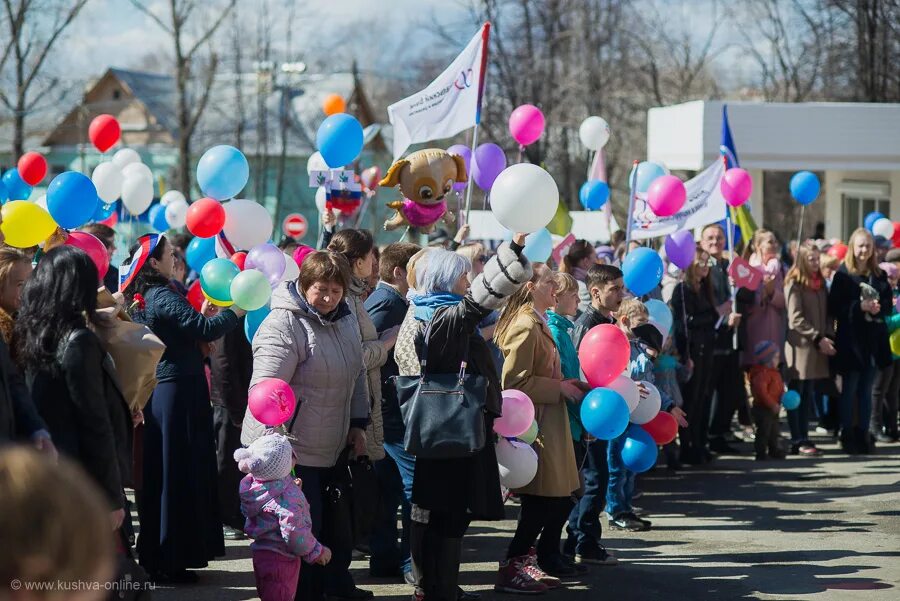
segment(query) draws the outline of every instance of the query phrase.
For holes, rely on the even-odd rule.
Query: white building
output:
[[[784,198],[787,190],[765,190],[764,172],[808,170],[822,174],[822,191],[815,208],[824,219],[827,237],[847,238],[869,212],[878,210],[895,221],[900,220],[900,104],[834,103],[783,103],[727,102],[729,121],[740,164],[753,176],[752,212],[757,222],[775,225],[785,218],[785,205],[775,202],[776,197]],[[720,138],[723,101],[696,101],[678,105],[649,109],[648,114],[648,160],[661,162],[671,169],[696,171],[720,158]]]

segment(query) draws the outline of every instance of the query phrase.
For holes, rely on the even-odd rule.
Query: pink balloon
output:
[[[582,369],[590,386],[594,388],[606,386],[622,373],[628,365],[630,357],[630,347],[627,337],[617,326],[610,324],[601,324],[591,329],[584,337],[579,348],[578,354]]]
[[[739,168],[731,168],[726,171],[720,182],[720,189],[723,196],[728,204],[733,207],[738,207],[745,203],[749,198],[752,192],[752,179],[750,175],[746,170]]]
[[[503,390],[502,395],[502,415],[494,421],[494,431],[502,437],[513,438],[525,433],[531,426],[534,420],[535,413],[533,403],[527,395],[517,390]]]
[[[509,129],[512,136],[519,144],[526,146],[538,140],[543,135],[545,124],[545,119],[541,110],[533,105],[529,104],[525,104],[514,109],[509,118]]]
[[[648,203],[655,214],[662,217],[676,214],[684,205],[686,198],[686,190],[682,181],[674,175],[663,175],[653,180],[648,189],[647,198]]]
[[[85,252],[96,266],[98,271],[99,281],[102,282],[109,268],[109,257],[107,249],[99,239],[89,233],[78,231],[74,231],[69,233],[65,244],[71,246],[78,248]]]
[[[285,381],[275,378],[267,378],[254,385],[250,390],[248,397],[248,406],[251,413],[256,420],[268,426],[278,426],[288,421],[293,414],[296,404],[296,400],[292,390]]]

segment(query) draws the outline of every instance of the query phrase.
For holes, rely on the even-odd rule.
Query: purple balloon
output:
[[[669,235],[666,239],[664,245],[669,261],[681,269],[686,269],[694,259],[695,255],[696,244],[694,240],[693,233],[689,230],[682,230]]]
[[[494,182],[499,175],[506,167],[506,156],[504,152],[498,145],[491,143],[487,143],[479,146],[475,149],[472,171],[472,176],[477,185],[485,192],[489,192]]]
[[[253,247],[247,255],[244,267],[245,270],[250,269],[255,269],[263,273],[273,287],[278,284],[282,277],[286,268],[286,261],[284,253],[276,246],[270,243],[266,243]]]
[[[468,177],[471,177],[471,163],[472,151],[467,145],[457,144],[448,148],[447,152],[453,155],[457,155],[463,157]],[[460,192],[466,188],[466,182],[456,182],[453,186],[454,190]]]

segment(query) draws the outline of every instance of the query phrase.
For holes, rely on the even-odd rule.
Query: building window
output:
[[[890,185],[885,182],[858,182],[844,181],[840,187],[842,194],[842,239],[847,241],[855,229],[862,226],[866,215],[876,211],[881,213],[887,217],[891,217],[890,194]]]
[[[121,97],[121,91],[117,89],[116,89],[112,91],[112,96],[114,100],[119,100]]]

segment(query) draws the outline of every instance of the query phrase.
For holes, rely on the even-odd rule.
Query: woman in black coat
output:
[[[839,408],[841,421],[841,446],[844,451],[851,454],[872,452],[874,445],[868,429],[871,413],[873,383],[878,369],[888,366],[892,360],[885,318],[890,315],[892,307],[892,290],[886,276],[878,267],[874,254],[874,241],[872,235],[862,227],[853,232],[848,243],[849,249],[842,264],[833,277],[828,300],[829,312],[836,321],[835,345],[837,353],[833,359],[832,366],[842,377],[842,389]]]
[[[130,481],[132,421],[129,409],[117,383],[116,373],[110,358],[87,323],[94,318],[97,302],[98,271],[86,253],[71,246],[60,246],[44,255],[22,292],[22,304],[16,324],[16,338],[19,342],[17,358],[25,370],[33,377],[32,396],[59,452],[78,462],[102,489],[107,498],[113,530],[120,527],[125,515],[124,487]]]
[[[501,384],[487,344],[478,331],[478,324],[531,278],[531,266],[521,253],[525,235],[517,235],[511,245],[503,245],[468,289],[468,273],[471,268],[467,259],[449,251],[431,250],[417,263],[415,270],[417,296],[413,297],[410,311],[402,324],[394,353],[400,375],[419,375],[421,359],[426,359],[428,373],[458,373],[464,357],[468,354],[467,373],[485,377],[487,381],[485,425],[489,441],[480,452],[470,458],[450,459],[417,458],[413,480],[410,546],[417,593],[430,601],[456,601],[458,593],[458,576],[463,536],[471,520],[498,520],[504,517],[498,468],[493,442],[492,425],[501,410]],[[423,356],[425,330],[431,326],[427,357]]]
[[[137,544],[141,563],[156,581],[194,582],[197,575],[187,569],[206,567],[210,559],[224,554],[223,531],[218,509],[216,451],[209,391],[202,356],[210,343],[236,328],[245,312],[232,307],[209,319],[194,310],[185,298],[168,285],[174,268],[173,246],[162,236],[148,234],[139,239],[125,273],[122,289],[130,303],[138,305],[133,317],[136,322],[146,324],[167,346],[155,372],[158,383],[144,411],[143,450],[143,484],[138,503],[141,529]]]
[[[685,272],[684,280],[676,285],[671,299],[674,321],[675,342],[679,355],[683,361],[689,360],[693,362],[692,378],[681,388],[689,426],[680,430],[681,450],[681,462],[697,465],[710,461],[712,456],[707,446],[713,376],[713,357],[716,335],[716,324],[719,319],[714,300],[710,269],[714,263],[707,252],[697,246],[694,260]]]

